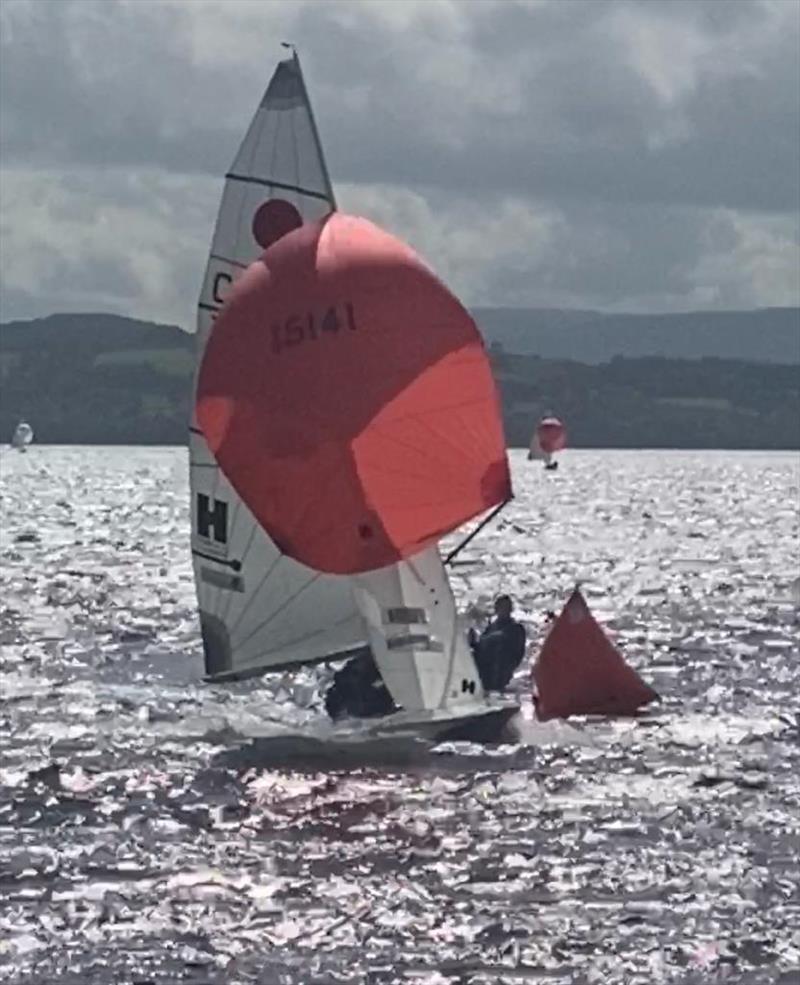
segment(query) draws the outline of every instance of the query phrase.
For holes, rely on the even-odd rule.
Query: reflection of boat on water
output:
[[[547,416],[540,421],[534,431],[531,440],[528,460],[542,460],[547,471],[555,471],[558,467],[558,462],[553,457],[556,452],[563,449],[566,444],[566,430],[562,422],[557,417]]]
[[[380,733],[491,739],[519,708],[514,702],[484,695],[475,663],[458,621],[454,596],[438,548],[439,539],[510,497],[510,481],[498,397],[480,335],[468,313],[409,248],[370,223],[335,212],[334,196],[296,54],[279,64],[227,176],[199,305],[197,393],[191,432],[192,546],[207,675],[214,682],[341,659],[369,648],[398,711],[365,726]]]
[[[26,451],[29,444],[33,441],[34,433],[32,427],[24,420],[20,420],[13,434],[11,441],[11,446],[22,452]]]

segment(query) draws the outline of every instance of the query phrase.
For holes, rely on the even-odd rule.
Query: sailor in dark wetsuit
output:
[[[384,716],[397,709],[382,679],[369,648],[365,648],[362,652],[347,662],[334,676],[333,682],[325,697],[325,709],[332,720],[348,717],[365,718]]]
[[[485,691],[502,692],[508,685],[525,654],[526,642],[526,632],[524,626],[512,617],[512,601],[508,595],[501,595],[495,601],[495,619],[491,621],[479,636],[471,629],[469,640],[479,674]]]

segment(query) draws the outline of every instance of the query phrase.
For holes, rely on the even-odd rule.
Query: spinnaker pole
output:
[[[502,502],[459,544],[450,552],[444,560],[444,565],[451,564],[461,551],[510,503],[514,496],[511,496]]]

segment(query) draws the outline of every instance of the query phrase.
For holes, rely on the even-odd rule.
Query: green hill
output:
[[[601,363],[512,354],[496,344],[491,347],[496,376],[501,390],[508,438],[511,445],[527,445],[533,425],[543,413],[554,412],[567,422],[571,445],[589,447],[800,448],[800,372],[797,365],[715,358],[677,359],[650,356],[641,358],[615,357]],[[195,339],[178,328],[102,314],[66,315],[0,325],[0,440],[8,440],[20,416],[32,423],[38,442],[47,443],[130,444],[183,444],[186,440]]]
[[[659,314],[607,314],[594,311],[541,309],[475,308],[472,312],[488,342],[497,342],[510,352],[556,359],[574,359],[586,363],[602,363],[620,354],[627,358],[657,356],[676,359],[700,359],[706,357],[721,357],[746,361],[800,364],[800,308],[771,308],[748,311],[724,311]]]

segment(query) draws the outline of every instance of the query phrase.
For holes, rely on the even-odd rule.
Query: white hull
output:
[[[366,734],[376,738],[399,737],[403,736],[437,740],[452,738],[474,739],[474,741],[496,741],[502,734],[506,725],[520,710],[519,703],[514,698],[490,695],[486,699],[469,704],[433,709],[422,709],[402,710],[387,716],[359,722]],[[352,733],[353,720],[349,720],[334,728],[333,739],[341,731],[342,736]]]

